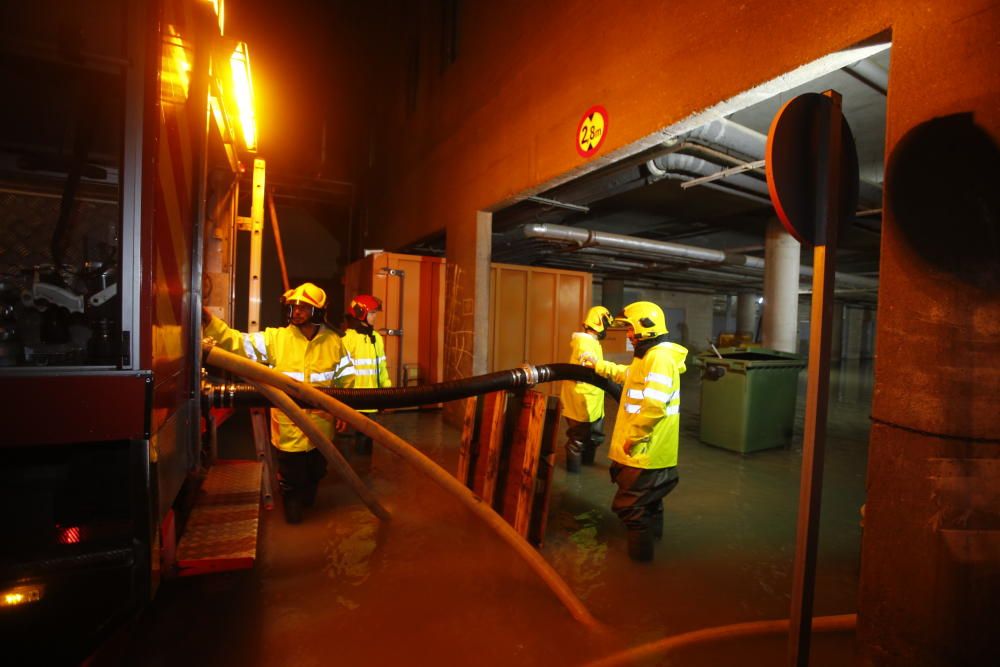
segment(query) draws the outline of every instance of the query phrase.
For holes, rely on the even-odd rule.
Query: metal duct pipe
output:
[[[863,60],[843,68],[845,71],[884,96],[887,95],[888,83],[888,72],[880,66],[868,60]]]
[[[647,162],[647,166],[654,179],[665,178],[671,173],[680,172],[702,176],[714,175],[723,169],[720,165],[697,157],[679,153],[673,153],[655,158]],[[734,174],[725,178],[720,184],[725,183],[726,188],[735,187],[760,195],[770,201],[768,188],[766,182],[744,174]]]
[[[637,252],[683,259],[699,263],[728,264],[747,266],[763,270],[765,261],[758,257],[730,254],[723,251],[617,234],[583,229],[568,226],[544,224],[527,224],[520,229],[526,238],[538,238],[566,243],[581,247],[596,246],[631,252]]]
[[[686,142],[703,143],[709,147],[720,148],[737,153],[751,161],[764,159],[766,151],[766,135],[724,118],[720,118],[675,138]],[[862,61],[844,69],[878,91],[878,86],[883,86],[882,93],[886,92],[888,80],[886,71],[873,63]],[[859,185],[859,199],[867,205],[880,206],[882,199],[882,187],[861,179]],[[765,184],[764,195],[769,198]]]
[[[708,263],[764,270],[765,262],[763,258],[686,245],[560,225],[540,224],[529,224],[521,227],[521,233],[527,238],[536,238],[565,243],[583,248],[588,247],[604,247],[632,253],[670,257],[697,263]],[[837,273],[836,280],[841,286],[862,289],[878,289],[878,280],[849,274]],[[800,269],[800,276],[812,277],[812,268],[803,265]]]
[[[765,155],[766,143],[766,135],[724,118],[720,118],[687,133],[681,136],[684,141],[702,142],[712,146],[720,146],[738,153],[745,157],[750,161],[762,159]]]

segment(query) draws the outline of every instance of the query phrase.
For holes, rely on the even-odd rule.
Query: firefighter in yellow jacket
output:
[[[380,301],[372,295],[365,294],[356,296],[352,301],[345,317],[344,344],[353,361],[355,372],[355,388],[362,389],[391,387],[383,338],[374,328],[374,324],[381,307]],[[355,453],[371,456],[372,451],[372,439],[361,432],[356,432]],[[375,410],[361,410],[367,413],[370,418],[374,417]]]
[[[204,309],[202,323],[205,335],[215,339],[220,347],[272,367],[276,371],[315,386],[344,388],[353,386],[355,370],[340,336],[323,324],[323,315],[326,305],[326,293],[313,283],[305,283],[283,294],[289,325],[279,328],[269,327],[257,333],[240,333]],[[288,523],[300,523],[303,508],[314,504],[319,481],[326,473],[326,461],[301,430],[282,411],[271,409],[271,441],[276,450],[279,484],[282,493],[285,516]],[[335,425],[332,417],[324,411],[306,410],[310,418],[327,437],[333,437]]]
[[[603,424],[604,414],[604,391],[585,382],[564,381],[560,391],[562,412],[567,421],[566,464],[567,471],[573,473],[579,472],[581,465],[590,465],[594,463],[596,450],[604,440]],[[595,362],[603,360],[603,350],[600,341],[606,337],[611,321],[610,312],[602,306],[595,306],[589,310],[582,325],[583,331],[573,332],[570,343],[571,352],[569,363],[579,364],[582,356]]]
[[[624,385],[609,452],[611,479],[619,486],[611,507],[628,529],[628,555],[636,561],[647,561],[653,558],[653,540],[661,538],[663,529],[663,499],[679,483],[677,470],[679,434],[680,374],[684,373],[687,349],[666,339],[668,329],[662,309],[652,302],[636,302],[627,306],[616,322],[629,327],[628,336],[634,348],[634,358],[630,365],[625,366],[602,360],[584,359],[584,365],[592,365],[597,373]]]

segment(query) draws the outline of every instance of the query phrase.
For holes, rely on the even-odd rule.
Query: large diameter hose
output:
[[[622,667],[644,663],[650,659],[663,657],[679,649],[695,645],[748,637],[787,633],[790,627],[789,619],[748,622],[702,629],[671,636],[645,644],[587,663],[585,667]],[[814,617],[812,621],[812,630],[818,632],[831,632],[853,630],[856,626],[857,614],[845,614],[841,615]]]
[[[485,522],[498,536],[510,545],[553,592],[576,620],[595,631],[603,627],[590,613],[555,570],[500,516],[468,489],[421,452],[375,422],[314,387],[307,385],[250,360],[219,348],[210,340],[203,344],[206,363],[229,371],[250,381],[269,384],[283,391],[296,400],[326,411],[336,418],[341,419],[388,449],[431,479],[436,484],[451,494],[475,515]]]
[[[580,365],[563,363],[545,365],[527,366],[468,378],[415,387],[361,389],[316,388],[320,391],[357,410],[409,407],[450,401],[498,391],[509,390],[545,382],[560,381],[572,381],[589,383],[609,393],[618,401],[622,388],[608,379],[598,375],[594,370]],[[250,385],[229,383],[221,385],[207,383],[203,389],[203,395],[208,407],[262,407],[269,404]]]
[[[329,438],[313,422],[304,410],[297,405],[286,393],[264,382],[254,382],[253,384],[261,394],[267,398],[278,408],[288,415],[333,466],[341,477],[346,480],[354,492],[379,519],[385,521],[391,518],[389,513],[378,501],[373,494],[353,470],[350,465]]]

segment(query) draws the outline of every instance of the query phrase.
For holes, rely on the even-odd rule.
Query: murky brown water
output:
[[[278,510],[263,513],[258,563],[254,570],[166,582],[136,630],[124,663],[148,665],[467,665],[577,665],[624,648],[681,632],[738,622],[788,617],[800,455],[799,449],[765,451],[746,457],[697,443],[698,384],[693,372],[683,382],[680,484],[666,502],[666,531],[653,564],[634,564],[625,555],[625,533],[608,507],[615,488],[608,480],[606,461],[573,476],[557,469],[548,532],[542,553],[608,630],[603,636],[584,631],[510,549],[445,494],[389,454],[378,451],[366,479],[395,518],[383,526],[331,475],[322,485],[316,507],[300,526],[286,526]],[[815,613],[837,614],[855,611],[860,544],[858,509],[863,500],[871,384],[869,366],[834,372]],[[455,466],[459,434],[433,412],[404,412],[386,416],[384,423],[450,470]],[[784,660],[784,638],[770,638],[691,649],[649,664],[720,665],[781,664]],[[813,665],[842,665],[851,662],[853,639],[844,634],[816,638]],[[228,426],[229,436],[237,442],[246,435],[239,423]]]

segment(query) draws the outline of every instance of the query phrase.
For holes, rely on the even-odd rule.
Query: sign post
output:
[[[801,242],[813,245],[814,254],[809,355],[802,463],[790,616],[789,665],[800,667],[808,666],[820,515],[828,401],[831,329],[833,309],[836,246],[841,229],[852,217],[856,206],[858,179],[857,156],[850,130],[842,116],[840,94],[831,90],[821,95],[813,93],[797,97],[785,104],[774,119],[767,141],[766,170],[770,194],[779,218],[787,230]]]

